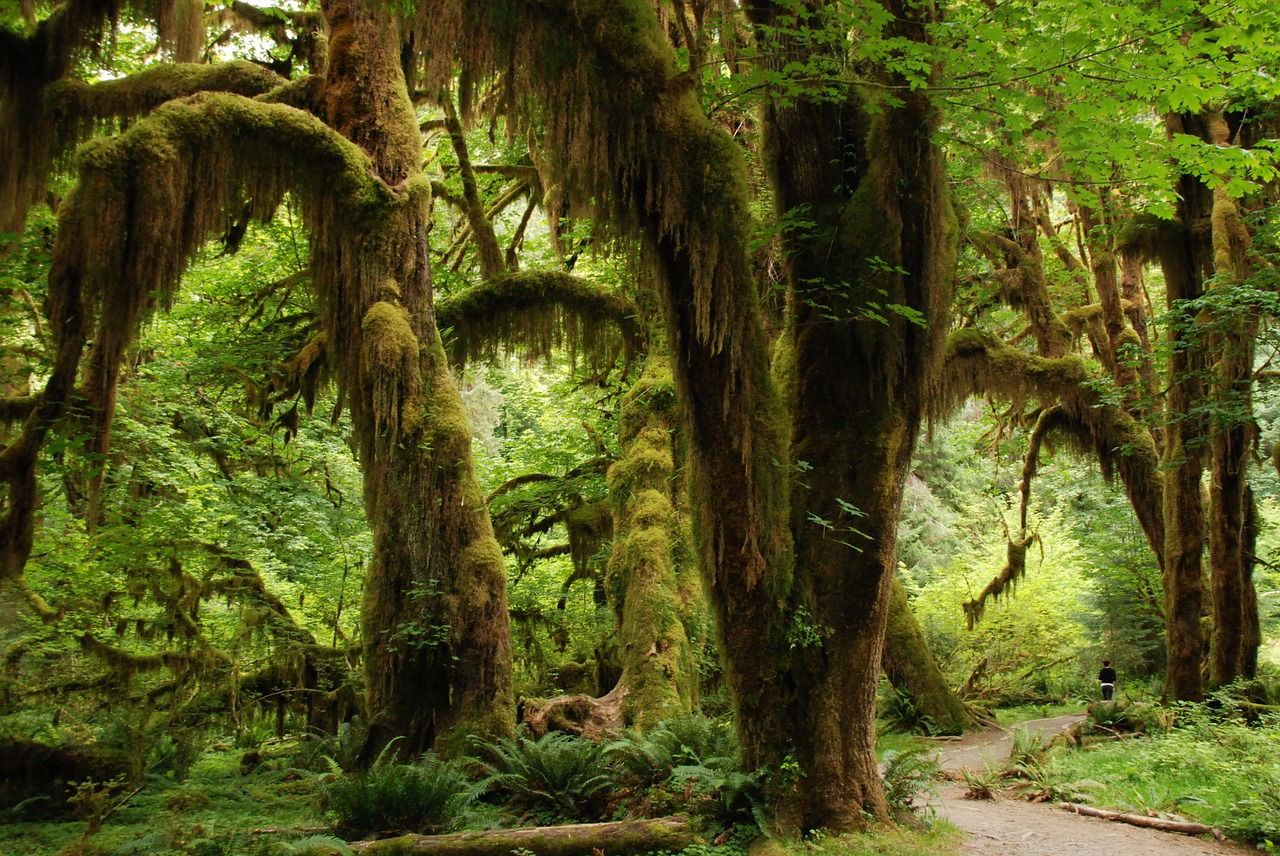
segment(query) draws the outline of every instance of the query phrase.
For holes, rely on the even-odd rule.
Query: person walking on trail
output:
[[[1113,697],[1117,675],[1109,660],[1104,660],[1102,669],[1100,670],[1098,678],[1101,686],[1102,700],[1110,702]]]

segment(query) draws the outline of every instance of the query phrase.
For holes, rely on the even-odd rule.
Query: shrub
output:
[[[493,743],[475,742],[472,750],[486,774],[479,787],[482,792],[504,794],[516,803],[532,810],[548,810],[556,816],[577,820],[600,819],[603,814],[606,791],[616,785],[604,762],[602,746],[588,739],[550,731],[535,741],[522,736]]]
[[[891,688],[881,693],[878,700],[878,714],[890,731],[937,736],[940,730],[935,720],[923,711],[917,699],[910,693],[899,688]]]
[[[738,769],[738,747],[733,729],[726,721],[697,714],[687,714],[660,723],[646,732],[626,732],[618,739],[604,748],[604,755],[625,777],[642,786],[651,786],[668,780],[677,768],[701,768],[721,774]]]
[[[337,816],[339,828],[359,834],[389,831],[409,831],[429,834],[447,830],[457,825],[465,809],[475,799],[475,792],[460,763],[442,760],[429,751],[415,764],[397,763],[392,755],[393,741],[367,771],[339,775],[321,786],[322,806]]]
[[[1144,722],[1132,705],[1122,701],[1112,701],[1095,703],[1089,710],[1086,722],[1089,730],[1097,731],[1101,730],[1117,733],[1129,733],[1143,730]]]
[[[966,786],[966,790],[963,795],[964,799],[979,800],[989,800],[994,799],[994,794],[1001,781],[1001,772],[988,766],[979,771],[967,768],[960,769],[961,776]]]
[[[764,771],[747,772],[741,769],[736,734],[726,720],[693,713],[667,720],[645,732],[628,732],[604,748],[605,756],[618,771],[619,780],[634,786],[641,813],[663,813],[676,810],[704,816],[724,825],[741,821],[760,820],[760,785]]]
[[[1041,734],[1031,732],[1025,727],[1019,727],[1013,731],[1011,742],[1008,771],[1016,775],[1021,771],[1040,766],[1043,762],[1048,749]]]

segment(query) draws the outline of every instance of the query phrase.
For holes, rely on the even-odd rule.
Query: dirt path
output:
[[[938,814],[968,834],[960,854],[997,854],[1004,856],[1187,856],[1210,853],[1214,856],[1239,856],[1257,854],[1256,850],[1072,814],[1050,804],[1036,804],[1002,796],[994,801],[963,800],[963,784],[947,784],[940,788],[938,798],[931,802]],[[998,767],[1006,763],[1012,738],[1010,732],[994,729],[940,744],[940,762],[944,770],[981,769],[988,764]],[[1080,714],[1024,723],[1030,732],[1043,735],[1046,741],[1083,718]]]

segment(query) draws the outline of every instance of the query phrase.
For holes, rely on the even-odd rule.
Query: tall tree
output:
[[[148,311],[169,302],[193,253],[246,208],[259,219],[269,218],[287,192],[296,200],[311,237],[311,281],[320,301],[325,343],[352,415],[364,470],[367,515],[374,532],[374,561],[364,588],[365,667],[373,754],[397,735],[413,753],[474,733],[506,733],[512,721],[504,562],[472,473],[469,428],[435,326],[427,245],[429,185],[422,174],[418,125],[400,63],[401,25],[394,13],[375,5],[342,0],[321,4],[329,35],[327,65],[292,83],[235,65],[234,86],[226,84],[226,67],[161,66],[99,90],[62,83],[77,57],[119,18],[120,6],[93,0],[75,0],[60,7],[27,37],[4,30],[5,214],[18,218],[48,179],[51,146],[97,120],[147,113],[124,133],[97,142],[79,158],[77,188],[60,206],[48,312],[59,350],[52,374],[21,434],[0,456],[9,486],[4,576],[18,576],[31,545],[36,453],[69,401],[87,338],[93,338],[85,385],[101,441],[105,444],[122,353]],[[59,114],[43,112],[58,93],[74,92],[84,104],[58,129]],[[34,126],[37,150],[13,130],[24,119]]]

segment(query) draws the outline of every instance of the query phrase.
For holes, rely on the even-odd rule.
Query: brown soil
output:
[[[1244,847],[1072,814],[1052,804],[1030,803],[1005,794],[991,801],[963,799],[964,784],[947,783],[931,802],[938,815],[967,833],[959,854],[1001,854],[1005,856],[1188,856],[1205,853],[1215,856],[1241,856],[1258,851]],[[944,770],[957,772],[965,768],[980,770],[986,766],[1001,767],[1008,761],[1011,733],[999,728],[940,743],[939,760]],[[1031,732],[1043,735],[1046,742],[1084,717],[1073,715],[1024,723]]]

